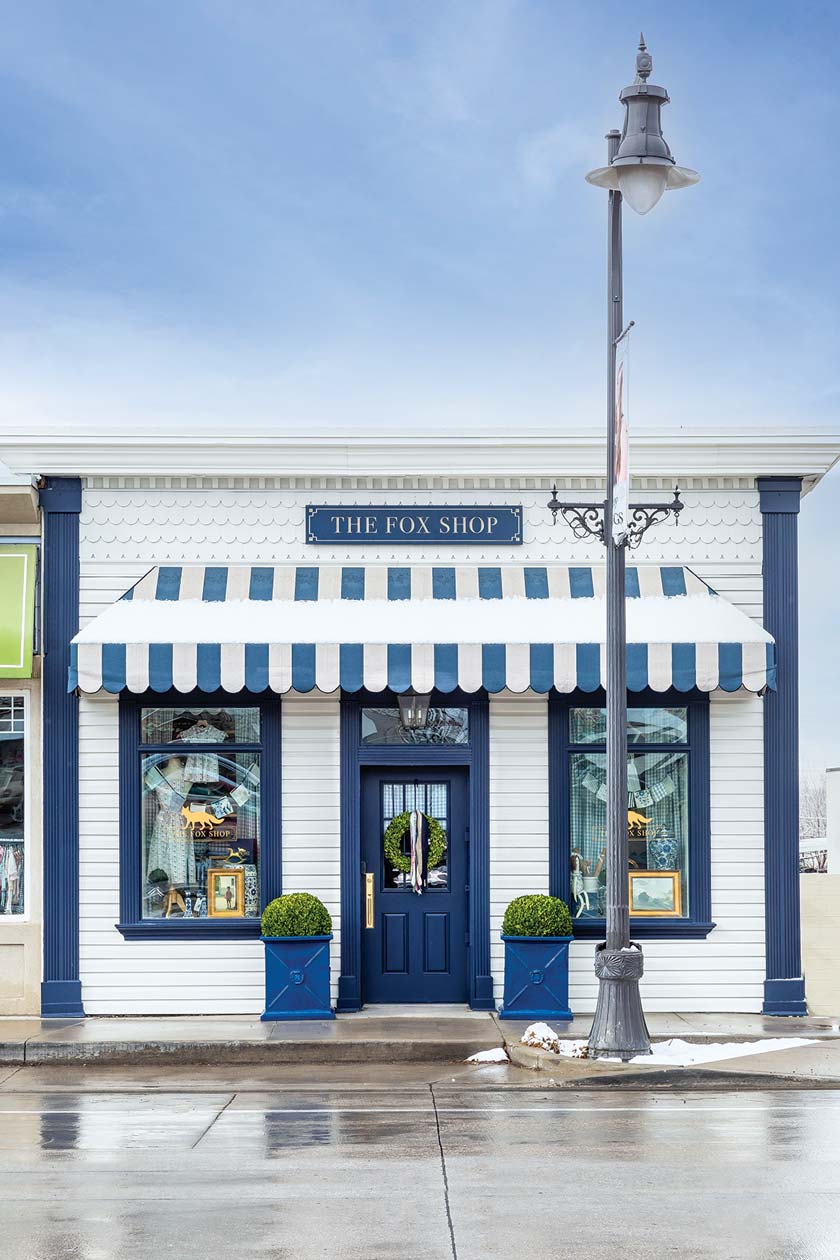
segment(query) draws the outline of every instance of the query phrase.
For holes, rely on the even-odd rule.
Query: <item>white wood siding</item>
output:
[[[156,564],[189,562],[422,563],[601,563],[601,547],[578,544],[563,527],[551,527],[545,492],[533,479],[524,489],[465,483],[431,490],[396,480],[333,486],[326,480],[286,488],[245,482],[223,488],[194,478],[188,485],[172,480],[104,478],[85,485],[81,521],[81,620],[84,625]],[[263,962],[260,942],[125,942],[113,926],[118,916],[117,705],[113,698],[81,701],[81,964],[85,1007],[92,1013],[258,1013],[262,1008]],[[712,910],[718,927],[705,942],[646,942],[645,999],[649,1010],[760,1010],[764,960],[763,899],[762,702],[755,697],[714,695],[711,704],[712,812]],[[525,696],[491,700],[490,757],[492,963],[498,1000],[502,991],[501,917],[508,899],[520,892],[548,890],[547,709],[545,699]],[[334,917],[333,983],[338,977],[339,873],[338,701],[312,695],[286,699],[283,712],[284,887],[321,894]],[[489,499],[524,504],[525,544],[515,552],[490,547],[365,549],[306,547],[303,510],[307,501],[428,503],[485,502]],[[645,563],[686,564],[750,616],[761,620],[761,520],[756,491],[738,482],[696,478],[685,483],[686,508],[678,525],[654,530],[645,541]],[[593,1009],[595,992],[590,941],[572,947],[572,1005],[581,1011]],[[574,498],[600,495],[595,483],[574,489]]]
[[[530,893],[547,893],[549,884],[548,825],[548,704],[544,697],[516,697],[503,694],[489,703],[491,960],[496,1003],[501,1006],[504,971],[504,947],[499,935],[506,906],[513,897]]]
[[[716,694],[711,698],[710,719],[711,767],[711,865],[712,917],[718,926],[705,941],[645,940],[646,969],[643,986],[644,1004],[649,1011],[760,1011],[763,997],[764,957],[763,824],[763,751],[762,702],[754,696]],[[497,1002],[501,1002],[503,983],[503,951],[498,935],[505,906],[515,895],[548,891],[548,797],[547,702],[541,697],[494,698],[490,703],[491,955]],[[595,941],[585,940],[571,945],[570,994],[573,1011],[592,1012],[598,992],[592,962]]]
[[[80,967],[83,1003],[88,1014],[258,1014],[263,1008],[263,948],[260,941],[126,941],[115,928],[119,915],[118,706],[116,698],[83,698],[80,702]]]
[[[310,892],[320,897],[332,915],[334,940],[331,945],[331,977],[333,1002],[336,998],[340,968],[340,849],[339,702],[337,698],[309,695],[284,698],[282,704],[282,771],[283,892]]]

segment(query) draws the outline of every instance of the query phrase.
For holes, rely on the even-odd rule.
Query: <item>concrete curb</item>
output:
[[[205,1066],[238,1065],[347,1065],[425,1063],[461,1063],[475,1053],[488,1048],[488,1037],[466,1040],[436,1039],[303,1040],[219,1041],[105,1041],[95,1042],[50,1040],[0,1044],[0,1063],[11,1066],[107,1065],[190,1064]]]
[[[700,1065],[685,1067],[642,1066],[638,1065],[622,1067],[589,1060],[564,1058],[543,1049],[512,1042],[504,1046],[512,1063],[527,1070],[549,1074],[552,1088],[572,1090],[627,1089],[668,1089],[676,1091],[724,1091],[745,1090],[822,1089],[837,1090],[840,1086],[840,1067],[836,1077],[816,1077],[804,1070],[800,1075],[790,1072],[741,1072],[735,1065],[730,1069]],[[707,1043],[711,1039],[683,1038],[694,1043]],[[745,1038],[729,1038],[740,1041],[752,1040]]]

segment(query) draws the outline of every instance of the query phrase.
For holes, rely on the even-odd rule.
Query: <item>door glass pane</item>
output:
[[[631,913],[638,916],[685,917],[689,914],[688,857],[688,752],[678,750],[631,753],[628,758],[628,835]],[[570,760],[571,855],[573,915],[583,918],[605,917],[606,875],[606,756],[602,752],[572,753]]]
[[[361,742],[365,745],[464,745],[469,743],[469,712],[467,708],[447,707],[429,707],[425,726],[420,729],[407,729],[401,724],[399,707],[366,707],[362,709],[361,728]]]
[[[226,753],[221,749],[180,756],[167,752],[141,757],[142,807],[141,885],[143,892],[142,918],[260,917],[260,773],[258,752]]]
[[[141,709],[141,743],[153,745],[175,743],[189,744],[242,743],[247,744],[258,743],[260,738],[259,720],[260,712],[258,707],[246,708],[155,707]]]
[[[446,889],[448,885],[448,836],[449,786],[448,782],[424,783],[384,782],[382,787],[383,888],[409,890],[412,886],[412,853],[410,815],[415,809],[425,816],[428,834],[421,834],[419,846],[416,850],[415,866],[425,864],[425,890]]]

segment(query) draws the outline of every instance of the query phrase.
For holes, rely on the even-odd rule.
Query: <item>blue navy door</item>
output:
[[[467,769],[459,768],[413,772],[396,769],[363,770],[361,808],[364,912],[363,917],[363,1001],[370,1003],[464,1002],[468,1001],[467,886],[468,855],[467,846]],[[418,896],[410,884],[410,845],[406,815],[413,809],[419,809],[431,820],[427,884]]]

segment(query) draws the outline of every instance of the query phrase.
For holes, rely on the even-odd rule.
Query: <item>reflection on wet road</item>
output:
[[[9,1075],[0,1088],[0,1254],[9,1260],[143,1260],[153,1257],[251,1257],[298,1260],[320,1257],[486,1260],[519,1256],[634,1259],[672,1255],[717,1260],[833,1260],[840,1256],[840,1094],[831,1091],[678,1095],[655,1091],[564,1092],[505,1084],[504,1072],[466,1083],[441,1069],[439,1081],[395,1077],[387,1089],[348,1084],[304,1088],[277,1081],[198,1093],[159,1077],[152,1084],[125,1071],[117,1087],[63,1088],[53,1073],[49,1089],[39,1089],[38,1070]]]

